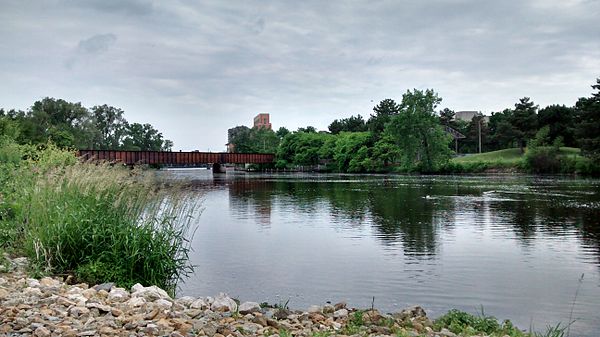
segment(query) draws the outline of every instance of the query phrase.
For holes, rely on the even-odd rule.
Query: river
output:
[[[288,174],[271,175],[230,172],[214,178],[209,170],[180,169],[167,172],[191,184],[190,195],[202,199],[202,215],[195,222],[197,228],[193,237],[191,259],[197,271],[180,286],[179,295],[206,296],[224,292],[243,301],[266,301],[272,304],[289,303],[290,308],[305,309],[312,304],[345,301],[351,306],[365,308],[373,305],[386,313],[415,305],[422,305],[430,317],[437,317],[452,308],[509,319],[523,329],[545,330],[546,325],[572,321],[571,336],[597,336],[600,329],[600,180],[521,176],[408,176],[386,175]]]

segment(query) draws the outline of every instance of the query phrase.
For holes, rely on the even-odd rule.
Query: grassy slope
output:
[[[512,164],[516,164],[523,159],[523,155],[521,153],[519,148],[512,148],[478,154],[474,154],[453,158],[452,161],[459,164],[480,162],[489,163]],[[581,149],[569,147],[561,147],[560,150],[561,155],[565,156],[567,155],[571,156],[575,155],[578,156]]]

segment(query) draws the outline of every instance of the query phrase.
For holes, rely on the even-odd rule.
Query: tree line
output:
[[[368,120],[364,120],[360,115],[334,120],[325,131],[319,132],[310,126],[291,132],[283,126],[276,131],[242,126],[230,129],[229,140],[236,152],[245,153],[268,152],[277,154],[277,167],[326,165],[330,169],[342,172],[367,172],[388,171],[391,165],[403,171],[421,171],[426,172],[439,171],[454,154],[455,146],[449,133],[444,130],[447,126],[467,136],[458,142],[458,153],[476,153],[480,145],[485,151],[490,151],[518,147],[523,153],[528,145],[533,145],[537,148],[545,146],[565,146],[582,148],[580,153],[600,165],[600,78],[592,85],[594,91],[590,97],[582,97],[571,107],[560,105],[551,105],[541,109],[528,97],[521,98],[512,108],[492,113],[488,120],[481,114],[476,114],[471,121],[456,120],[454,111],[447,109],[436,111],[442,99],[432,90],[414,90],[406,92],[399,103],[392,99],[385,99],[375,106]],[[478,141],[481,133],[481,145]]]
[[[26,111],[12,109],[7,111],[0,108],[0,136],[7,137],[21,144],[40,144],[51,142],[62,148],[109,150],[171,151],[174,142],[164,138],[162,134],[150,124],[130,123],[124,117],[124,110],[104,104],[86,108],[80,103],[69,102],[61,99],[47,97],[36,102]]]

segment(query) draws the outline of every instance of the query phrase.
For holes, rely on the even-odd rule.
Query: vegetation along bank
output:
[[[235,151],[245,153],[268,152],[277,154],[276,169],[309,169],[337,172],[395,172],[460,173],[510,171],[540,173],[585,174],[600,174],[600,78],[596,84],[592,86],[595,91],[590,97],[582,97],[571,107],[552,105],[540,109],[530,98],[525,97],[519,100],[513,108],[493,113],[488,117],[476,113],[470,121],[455,119],[455,112],[448,108],[435,112],[442,99],[432,90],[414,90],[406,92],[399,103],[387,98],[373,108],[373,112],[367,122],[359,115],[332,121],[327,131],[320,132],[310,126],[291,132],[283,126],[276,131],[263,128],[250,128],[239,126],[230,130],[230,141]],[[466,137],[455,141],[448,130],[453,130]]]

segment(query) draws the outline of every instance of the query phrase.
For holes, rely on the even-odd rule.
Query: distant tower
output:
[[[270,122],[270,118],[268,113],[260,113],[255,117],[254,118],[254,128],[266,128],[270,130],[272,129],[272,126]]]

